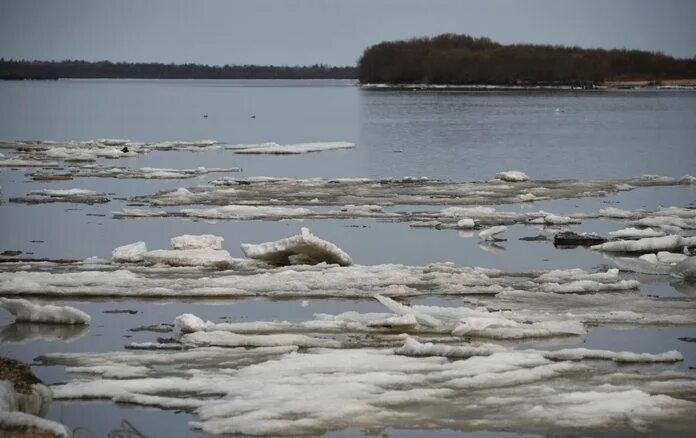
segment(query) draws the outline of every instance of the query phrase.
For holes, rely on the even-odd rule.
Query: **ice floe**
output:
[[[91,319],[88,314],[73,307],[67,306],[43,305],[36,304],[23,299],[18,299],[0,298],[0,307],[14,315],[17,321],[60,324],[89,324]]]
[[[508,171],[500,172],[495,175],[495,178],[505,181],[510,182],[521,182],[528,181],[529,179],[528,175],[523,172],[519,171],[511,170],[513,171]]]
[[[59,165],[58,161],[43,160],[23,158],[7,157],[0,157],[0,167],[20,168],[23,167],[38,167],[47,168],[58,167]]]
[[[683,184],[676,179],[664,180],[650,180],[640,179],[529,181],[510,183],[499,180],[484,182],[461,182],[408,178],[376,179],[354,178],[323,179],[319,178],[299,179],[259,177],[245,178],[231,178],[227,177],[212,181],[211,185],[184,189],[162,191],[153,195],[138,197],[133,201],[157,205],[180,205],[196,203],[218,205],[240,204],[249,205],[377,205],[441,205],[464,206],[526,202],[530,193],[538,198],[549,199],[601,196],[618,191],[617,185],[629,183],[636,187]]]
[[[62,171],[42,171],[31,174],[32,179],[37,180],[52,180],[71,179],[81,177],[88,177],[130,179],[184,179],[191,178],[212,173],[223,173],[240,172],[241,168],[211,168],[201,167],[186,169],[158,168],[145,167],[137,169],[133,169],[122,167],[107,167],[94,165],[84,166],[71,168],[68,172]]]
[[[223,237],[207,234],[205,235],[182,235],[171,238],[171,250],[156,250],[148,251],[145,242],[138,242],[116,248],[112,254],[112,261],[117,263],[128,262],[134,263],[141,262],[152,264],[160,264],[172,266],[197,266],[221,268],[228,268],[234,261],[228,251],[222,249]]]
[[[600,210],[598,217],[606,217],[616,219],[632,220],[632,224],[642,228],[649,227],[661,228],[664,231],[682,230],[696,229],[696,209],[672,206],[670,207],[665,207],[654,210],[637,210],[633,211],[610,208]]]
[[[312,215],[312,211],[305,208],[296,208],[265,206],[227,205],[226,206],[204,209],[183,209],[176,214],[187,217],[210,219],[231,219],[240,220],[263,219],[283,219],[290,218],[307,217]],[[125,217],[125,214],[120,215]]]
[[[145,242],[141,241],[134,243],[115,248],[112,252],[112,260],[115,262],[139,262],[143,260],[143,256],[147,251],[147,247]]]
[[[323,262],[345,266],[351,265],[352,261],[349,255],[330,242],[325,241],[315,236],[306,228],[301,228],[301,234],[273,242],[257,244],[242,244],[241,247],[244,254],[249,258],[262,260],[277,265],[300,264],[315,264]]]
[[[16,167],[23,166],[32,166],[32,162],[50,159],[74,164],[81,167],[86,163],[91,163],[103,158],[114,159],[132,157],[154,151],[164,151],[171,150],[196,152],[210,150],[230,150],[235,153],[260,154],[297,154],[351,148],[355,147],[354,143],[344,142],[322,142],[291,144],[284,145],[273,143],[238,145],[223,143],[212,140],[145,142],[136,142],[124,139],[98,139],[83,141],[8,141],[0,142],[0,149],[14,149],[18,152],[15,158],[26,162],[4,163],[0,159],[0,165]],[[156,178],[176,178],[180,172],[169,172],[165,169],[159,176],[152,176]],[[118,177],[136,177],[137,172],[122,172],[124,176],[112,175]],[[107,171],[107,175],[88,175],[91,176],[109,176]]]
[[[444,262],[422,266],[388,265],[362,266],[301,265],[274,268],[260,261],[245,259],[233,259],[227,270],[212,271],[206,266],[196,266],[185,269],[161,265],[142,265],[110,263],[95,264],[86,262],[69,265],[44,263],[0,263],[0,293],[8,295],[36,295],[151,296],[324,296],[367,297],[377,293],[388,296],[496,294],[511,290],[542,291],[548,289],[547,283],[561,284],[581,280],[590,280],[607,283],[606,289],[622,287],[635,288],[637,283],[622,283],[618,275],[591,274],[583,271],[572,271],[573,275],[562,279],[540,277],[533,281],[535,274],[511,275],[493,269],[458,267]],[[203,249],[199,250],[164,250],[154,253],[154,257],[162,257],[163,264],[169,258],[185,257],[187,251],[200,251],[207,252],[216,250]]]
[[[162,264],[176,267],[189,266],[198,266],[213,267],[223,269],[228,268],[234,261],[228,251],[224,250],[218,250],[207,248],[200,248],[196,249],[155,250],[154,249],[143,254],[142,255],[144,262],[155,264]]]
[[[495,226],[484,230],[479,233],[479,238],[484,241],[495,240],[499,238],[497,236],[507,231],[507,227],[503,225]]]
[[[620,240],[608,242],[590,247],[595,250],[607,252],[636,252],[641,253],[662,251],[675,250],[680,250],[686,246],[696,244],[695,240],[692,244],[692,239],[685,238],[679,235],[667,235],[669,236],[643,238],[636,240]]]
[[[251,145],[239,145],[227,146],[226,149],[231,149],[238,154],[299,154],[332,150],[354,148],[355,144],[347,142],[315,142],[313,143],[305,143],[281,145],[276,143],[267,143]]]
[[[31,204],[60,202],[71,203],[83,203],[87,204],[104,203],[110,202],[106,193],[85,189],[73,188],[71,189],[45,189],[37,191],[31,191],[26,196],[14,197],[10,197],[10,202],[25,203]]]
[[[637,353],[621,351],[602,350],[582,348],[566,348],[557,350],[520,350],[538,354],[548,359],[562,361],[603,360],[608,360],[620,363],[641,363],[678,362],[684,360],[683,354],[675,350],[657,354],[645,353]],[[403,346],[395,349],[395,353],[407,356],[441,356],[453,358],[466,358],[474,356],[488,356],[494,353],[503,351],[507,349],[497,344],[460,345],[434,344],[432,342],[422,343],[411,337],[407,337]]]
[[[176,320],[177,331],[181,334],[181,342],[185,344],[197,339],[202,345],[263,346],[276,345],[317,346],[326,347],[387,346],[402,342],[403,336],[394,335],[406,333],[424,338],[448,336],[452,339],[467,337],[502,339],[544,338],[581,335],[586,332],[582,321],[571,317],[528,312],[519,317],[514,312],[502,311],[489,312],[486,308],[422,306],[407,306],[384,296],[376,295],[375,298],[393,313],[369,313],[347,312],[337,315],[317,314],[313,320],[296,323],[280,321],[260,321],[249,323],[217,323],[202,320],[194,315],[187,314],[179,316]],[[274,336],[289,333],[306,335],[294,344],[292,338]],[[208,335],[192,337],[188,335],[206,331]]]
[[[666,235],[666,233],[659,230],[655,230],[651,228],[639,228],[630,227],[608,233],[608,236],[615,238],[624,239],[635,239],[657,237],[662,237]]]
[[[170,241],[172,249],[177,250],[200,249],[204,249],[221,250],[224,238],[214,235],[206,234],[204,235],[183,235],[174,237]]]
[[[692,428],[695,403],[665,394],[658,385],[677,379],[694,381],[688,373],[674,373],[664,376],[647,368],[640,373],[626,374],[614,365],[602,366],[594,363],[594,359],[619,357],[623,352],[575,351],[571,361],[543,356],[554,352],[510,350],[487,343],[471,347],[467,357],[405,356],[390,349],[313,349],[281,353],[278,347],[248,349],[228,348],[222,357],[218,350],[208,347],[180,352],[152,351],[133,353],[75,353],[46,355],[41,360],[49,364],[65,364],[71,367],[92,367],[96,372],[101,364],[147,367],[152,371],[146,376],[117,379],[85,374],[64,384],[52,386],[55,398],[61,400],[105,399],[142,405],[192,410],[197,418],[190,426],[211,434],[244,434],[253,435],[318,434],[350,427],[377,429],[386,427],[508,430],[531,432],[559,428],[590,433],[608,427],[624,433],[647,432],[668,423],[671,430],[684,432]],[[210,355],[224,361],[224,365],[210,368]],[[645,355],[643,359],[662,358],[657,355]],[[423,411],[423,402],[432,408]]]

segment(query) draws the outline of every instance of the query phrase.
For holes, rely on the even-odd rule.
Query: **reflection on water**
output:
[[[121,404],[95,402],[91,403],[54,401],[51,406],[47,418],[63,423],[73,430],[75,438],[95,438],[100,437],[137,438],[146,437],[150,438],[187,436],[196,437],[204,436],[189,428],[188,422],[194,419],[190,413],[152,409]]]
[[[38,340],[45,341],[54,341],[71,342],[84,336],[89,332],[89,326],[81,324],[56,324],[38,323],[16,322],[10,325],[0,328],[0,342],[5,343],[24,343],[33,342]]]
[[[131,423],[126,420],[122,420],[120,427],[109,432],[108,437],[111,438],[145,438],[147,437],[134,427]]]

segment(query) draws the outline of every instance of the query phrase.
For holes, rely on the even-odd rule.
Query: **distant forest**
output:
[[[52,61],[0,60],[0,79],[115,78],[176,79],[358,79],[363,83],[475,85],[480,84],[503,85],[585,85],[616,81],[645,81],[654,82],[683,79],[696,80],[696,59],[679,59],[660,53],[635,50],[584,49],[579,47],[522,44],[504,45],[485,38],[478,38],[466,35],[446,34],[440,36],[379,43],[366,49],[358,62],[358,66],[331,67],[326,65],[298,66],[225,65],[217,66],[189,64],[89,62],[76,60]]]
[[[363,83],[413,84],[417,83],[462,85],[467,84],[527,85],[540,84],[597,84],[608,81],[654,81],[684,79],[696,79],[696,59],[679,59],[660,53],[635,50],[622,50],[586,49],[575,47],[521,44],[503,45],[486,38],[477,38],[466,35],[445,34],[440,36],[379,43],[366,49],[358,63],[359,79]]]
[[[93,62],[71,60],[59,61],[33,61],[0,59],[0,79],[47,79],[70,78],[122,78],[163,79],[353,79],[357,78],[357,69],[351,66],[335,67],[323,65],[301,66],[275,66],[241,65],[212,66],[196,64],[132,63],[115,63],[107,61]]]

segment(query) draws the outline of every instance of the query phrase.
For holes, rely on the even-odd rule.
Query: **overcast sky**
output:
[[[343,1],[309,0],[266,1],[262,0],[64,0],[0,0],[0,56],[7,58],[185,62],[216,64],[279,64],[287,65],[323,63],[337,65],[354,64],[366,46],[382,41],[451,32],[485,36],[504,43],[522,42],[559,44],[609,48],[622,47],[662,51],[680,57],[696,56],[696,0],[473,0],[469,1],[425,0],[347,0]]]

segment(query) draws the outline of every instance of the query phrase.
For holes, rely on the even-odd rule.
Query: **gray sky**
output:
[[[64,0],[0,0],[0,56],[7,58],[185,62],[217,64],[305,64],[324,63],[336,65],[354,64],[366,46],[382,41],[451,32],[486,36],[503,43],[523,42],[560,44],[610,48],[621,47],[658,50],[680,57],[696,56],[696,1],[692,0],[516,0],[449,1],[445,0],[355,0],[351,1],[303,0],[272,1],[260,0]]]

